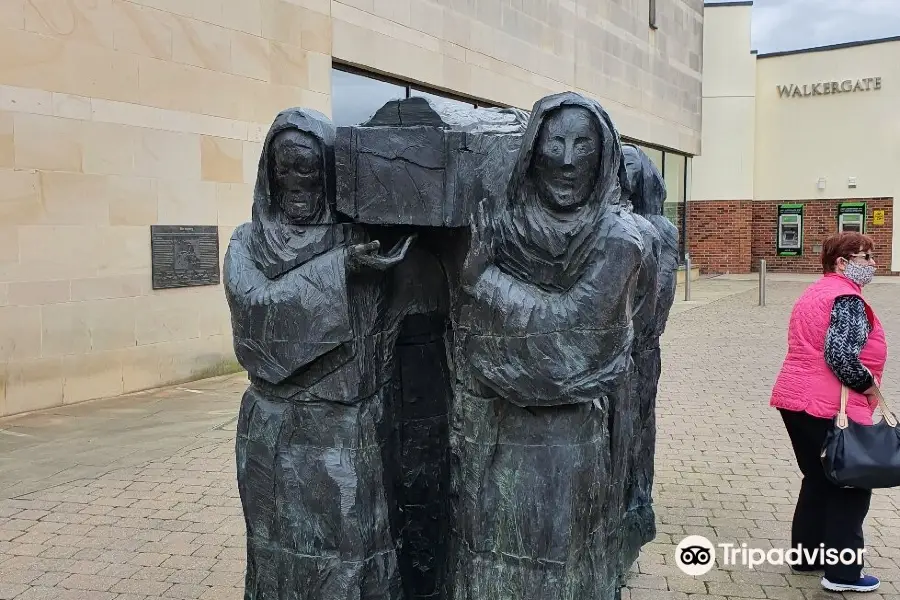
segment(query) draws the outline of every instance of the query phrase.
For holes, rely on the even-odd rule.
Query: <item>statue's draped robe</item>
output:
[[[642,546],[656,538],[655,516],[652,504],[652,487],[656,439],[656,399],[661,369],[660,338],[664,331],[675,296],[678,262],[678,229],[662,213],[667,191],[663,178],[646,154],[633,146],[626,146],[625,173],[636,209],[635,218],[645,235],[645,242],[652,239],[655,246],[652,282],[647,276],[649,265],[643,266],[638,295],[643,306],[635,307],[635,340],[633,351],[635,374],[631,398],[636,410],[630,444],[631,451],[627,467],[625,517],[622,553],[622,576],[637,558]]]
[[[614,462],[611,431],[617,407],[628,401],[628,381],[632,371],[632,302],[643,253],[642,239],[633,217],[615,205],[617,200],[618,141],[602,108],[564,93],[537,106],[525,137],[517,174],[513,174],[507,207],[498,208],[498,237],[493,254],[502,254],[503,268],[494,263],[461,290],[455,326],[454,355],[456,382],[451,434],[454,524],[452,547],[452,592],[454,600],[607,600],[619,597],[615,542],[609,530],[610,514],[621,503],[623,482],[611,480]],[[589,108],[604,127],[600,178],[584,229],[574,235],[567,265],[558,269],[536,257],[540,252],[519,244],[529,225],[533,240],[553,235],[542,216],[524,178],[541,120],[548,111],[568,103]]]
[[[626,522],[630,530],[637,532],[636,538],[642,545],[654,540],[656,533],[655,516],[652,504],[652,488],[656,439],[656,401],[661,370],[660,338],[664,332],[676,292],[678,259],[678,230],[664,215],[649,215],[644,217],[656,230],[660,241],[655,316],[634,354],[637,390],[634,397],[640,408],[638,426],[635,431],[633,457],[627,504]],[[640,548],[634,551],[635,560]]]
[[[247,528],[247,563],[245,600],[394,600],[402,597],[396,554],[389,521],[391,486],[387,481],[382,455],[392,426],[385,407],[396,329],[389,307],[388,286],[381,275],[347,272],[347,247],[366,239],[351,226],[332,223],[333,179],[327,162],[332,161],[333,128],[318,112],[293,109],[282,113],[274,122],[262,152],[254,200],[254,221],[238,227],[231,239],[224,263],[225,294],[231,311],[236,358],[248,371],[250,383],[240,406],[236,444],[237,480]],[[309,224],[296,225],[285,219],[268,182],[272,140],[281,131],[292,128],[313,134],[322,146],[327,199]]]
[[[621,535],[620,574],[624,574],[637,558],[642,545],[655,537],[655,522],[646,523],[638,517],[639,489],[637,471],[649,462],[652,470],[653,456],[644,454],[649,448],[644,448],[642,434],[648,425],[647,419],[650,412],[646,404],[655,396],[656,380],[648,376],[648,369],[652,372],[654,368],[651,349],[655,342],[661,244],[660,236],[655,227],[642,216],[634,214],[634,219],[643,239],[644,249],[635,295],[633,324],[634,328],[634,338],[632,348],[632,359],[634,363],[634,373],[629,382],[629,394],[628,409],[618,411],[617,427],[614,446],[624,459],[617,462],[616,467],[621,470],[616,475],[624,481],[624,495],[617,513],[622,515],[623,522],[612,530]]]
[[[237,348],[252,381],[242,400],[237,431],[238,482],[248,533],[247,600],[391,599],[400,597],[400,581],[389,519],[391,500],[381,455],[392,428],[385,406],[393,340],[380,331],[386,305],[380,282],[346,273],[344,248],[338,246],[289,271],[277,280],[268,280],[246,256],[245,228],[236,231],[229,253],[229,298],[248,341]]]

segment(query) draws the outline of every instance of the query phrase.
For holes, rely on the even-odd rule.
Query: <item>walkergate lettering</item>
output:
[[[804,97],[835,94],[877,90],[881,90],[881,77],[857,79],[855,82],[849,79],[840,82],[822,82],[810,84],[804,84],[801,86],[793,84],[776,86],[779,94],[782,98]]]

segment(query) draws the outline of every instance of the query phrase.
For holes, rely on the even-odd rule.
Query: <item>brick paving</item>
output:
[[[0,600],[154,600],[164,598],[239,600],[243,597],[244,531],[233,466],[234,415],[244,382],[237,376],[0,421]],[[689,578],[674,566],[674,547],[686,534],[702,534],[714,542],[731,541],[761,548],[786,547],[799,478],[780,419],[767,405],[769,389],[784,352],[785,329],[790,305],[806,284],[786,281],[770,282],[767,307],[759,308],[754,283],[718,279],[694,283],[695,303],[678,302],[664,340],[664,371],[660,389],[655,494],[659,534],[657,540],[645,547],[623,594],[623,600],[712,600],[735,599],[817,600],[842,596],[821,590],[816,576],[793,576],[787,566],[761,566],[754,570],[720,564],[704,576]],[[865,526],[869,571],[883,578],[881,590],[861,597],[900,600],[900,492],[877,491]],[[900,348],[900,287],[888,283],[872,285],[867,293],[887,327],[890,347]],[[890,358],[884,387],[888,398],[900,396],[897,359]]]

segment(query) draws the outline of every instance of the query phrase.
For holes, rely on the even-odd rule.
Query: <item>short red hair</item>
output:
[[[871,252],[874,248],[874,241],[870,237],[857,232],[842,232],[831,236],[824,241],[822,247],[821,260],[824,273],[828,273],[835,272],[837,260],[842,257],[846,258],[853,254],[861,252]]]

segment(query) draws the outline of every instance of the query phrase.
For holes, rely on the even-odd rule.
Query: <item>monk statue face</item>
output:
[[[553,210],[562,211],[575,210],[584,204],[590,196],[596,179],[601,154],[600,135],[592,115],[587,109],[579,107],[564,107],[553,112],[542,124],[533,165],[533,175],[542,200]]]
[[[325,201],[325,193],[323,163],[320,144],[312,135],[296,130],[288,130],[278,134],[272,144],[273,162],[273,194],[288,219],[295,224],[305,224],[320,211]]]

